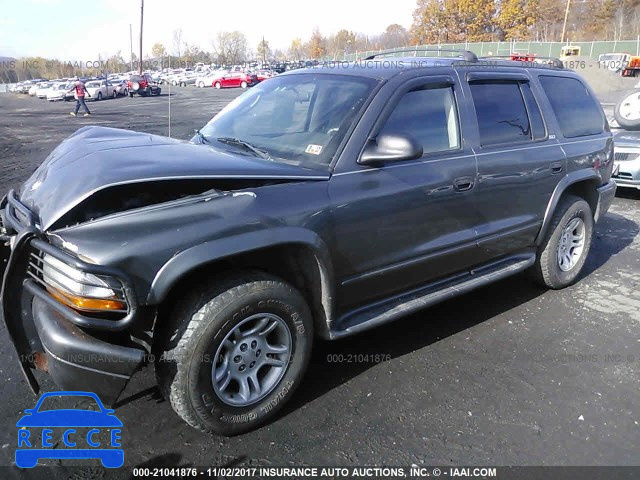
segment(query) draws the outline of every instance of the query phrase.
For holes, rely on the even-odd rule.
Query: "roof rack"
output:
[[[501,59],[505,60],[509,60],[524,63],[541,63],[535,60],[551,60],[550,64],[555,68],[564,69],[564,65],[562,61],[557,57],[533,55],[534,60],[530,61],[526,60],[512,60],[512,55],[495,55],[491,56],[487,56],[479,57],[479,60]],[[514,54],[517,56],[527,56],[531,54]]]
[[[381,51],[375,54],[368,56],[363,60],[372,60],[379,56],[389,54],[398,53],[413,52],[417,54],[419,52],[446,52],[457,53],[466,61],[471,62],[475,62],[479,60],[475,53],[467,50],[451,49],[446,49],[434,47],[419,47],[421,48],[403,49],[396,49]]]

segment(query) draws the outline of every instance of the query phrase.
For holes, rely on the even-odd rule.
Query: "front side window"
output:
[[[282,161],[312,168],[327,168],[332,161],[339,146],[378,81],[370,78],[331,74],[307,73],[275,77],[254,87],[230,103],[200,131],[210,141],[215,143],[216,139],[232,138],[241,140],[266,153],[276,161]],[[219,146],[226,149],[234,148],[223,142]],[[239,148],[233,152],[243,153]]]
[[[380,134],[402,134],[410,136],[423,145],[423,150],[425,154],[452,150],[460,148],[460,140],[454,93],[450,86],[444,87],[425,86],[421,88],[407,92],[398,103],[386,122]]]
[[[481,146],[486,146],[515,143],[532,139],[529,117],[518,82],[496,81],[487,81],[485,82],[471,83],[470,86],[476,113],[479,130]]]

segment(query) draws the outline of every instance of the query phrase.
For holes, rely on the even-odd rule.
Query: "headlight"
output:
[[[42,277],[50,294],[59,301],[75,309],[85,311],[105,311],[126,310],[126,305],[122,298],[118,297],[114,289],[119,288],[109,284],[105,280],[93,274],[82,272],[50,255],[45,254],[42,260]]]

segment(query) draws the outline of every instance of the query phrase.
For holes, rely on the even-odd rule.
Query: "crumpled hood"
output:
[[[309,169],[215,149],[207,145],[199,145],[155,135],[105,127],[84,127],[62,142],[49,156],[20,189],[19,195],[22,202],[38,216],[43,230],[48,229],[52,224],[76,205],[94,193],[112,186],[158,180],[203,179],[209,178],[232,179],[283,179],[318,180],[328,178],[330,174]]]

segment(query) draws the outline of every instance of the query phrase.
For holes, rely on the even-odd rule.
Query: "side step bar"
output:
[[[335,323],[330,333],[330,339],[336,339],[346,337],[378,326],[392,321],[424,308],[520,272],[535,264],[536,252],[530,252],[508,257],[457,275],[369,305],[347,313],[339,318]]]

